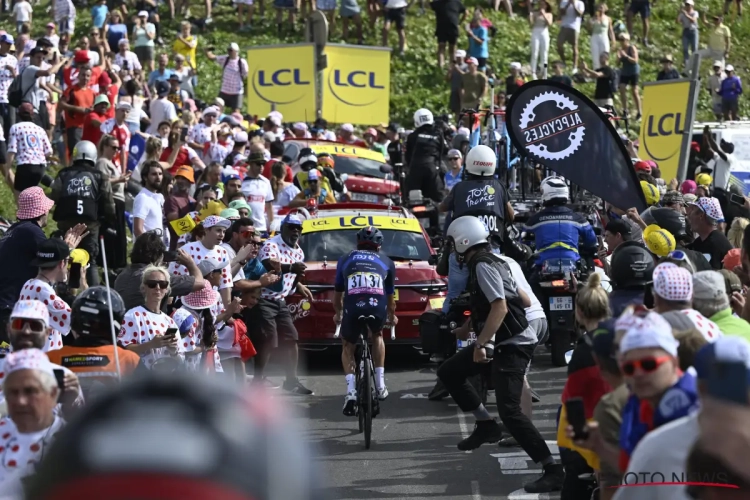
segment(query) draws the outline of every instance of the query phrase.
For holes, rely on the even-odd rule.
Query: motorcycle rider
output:
[[[457,150],[462,153],[463,158],[467,156],[470,146],[470,140],[469,136],[463,133],[458,133],[453,136],[451,143],[451,148]]]
[[[109,297],[111,293],[111,308],[115,331],[119,332],[122,325],[126,310],[124,302],[118,292],[112,289],[108,292],[104,286],[90,287],[80,294],[73,303],[71,315],[71,328],[75,334],[76,338],[73,344],[47,353],[51,361],[71,370],[79,377],[84,394],[88,399],[92,394],[119,382],[115,354],[115,349],[119,358],[120,374],[125,377],[134,373],[138,368],[146,369],[137,354],[113,344],[112,327],[109,314],[110,302]]]
[[[491,376],[495,389],[498,412],[505,427],[534,462],[541,463],[544,471],[542,477],[525,485],[524,489],[530,493],[557,491],[561,488],[564,476],[562,466],[554,460],[544,439],[528,417],[522,412],[520,403],[525,377],[536,343],[536,334],[526,319],[525,308],[531,305],[531,299],[517,284],[507,263],[493,253],[490,243],[490,233],[477,217],[465,216],[453,221],[447,235],[453,240],[456,257],[470,268],[470,279],[467,289],[471,291],[472,306],[470,323],[477,335],[476,343],[465,347],[439,367],[438,376],[462,411],[473,413],[477,421],[471,435],[457,445],[460,450],[470,450],[501,439],[503,430],[486,409],[476,391],[466,379],[480,373]],[[469,332],[471,326],[467,323],[453,332],[459,338],[464,338]]]
[[[524,226],[524,230],[529,233],[533,233],[535,238],[535,248],[538,255],[535,265],[540,266],[548,259],[570,259],[576,262],[580,261],[579,240],[582,244],[585,250],[594,256],[597,248],[597,240],[595,232],[587,219],[566,206],[569,196],[569,189],[564,179],[552,175],[543,180],[541,184],[542,201],[544,208],[530,217]]]
[[[96,259],[99,253],[99,232],[102,222],[111,228],[116,226],[115,206],[109,177],[96,168],[97,154],[97,147],[91,141],[80,141],[73,150],[72,165],[61,170],[52,184],[50,198],[57,203],[53,217],[58,224],[58,228],[64,232],[80,223],[85,223],[89,233],[81,242],[79,247],[87,251],[90,257],[90,265],[86,272],[88,286],[99,286],[99,278]]]
[[[515,214],[510,202],[510,198],[504,186],[494,178],[496,159],[494,152],[487,146],[479,145],[469,151],[464,166],[464,179],[455,186],[438,207],[441,212],[451,211],[453,220],[466,216],[473,216],[483,222],[490,232],[490,243],[496,253],[500,253],[499,249],[503,243],[506,223],[512,222]],[[460,265],[452,252],[449,258],[448,291],[442,310],[447,313],[450,306],[450,301],[464,291],[469,276],[468,269]]]
[[[439,174],[441,162],[445,152],[449,149],[445,142],[442,128],[436,126],[432,112],[424,108],[416,111],[414,115],[415,130],[408,136],[406,143],[405,164],[409,166],[405,181],[405,193],[406,197],[412,191],[421,190],[423,197],[439,202],[443,200],[442,181]]]

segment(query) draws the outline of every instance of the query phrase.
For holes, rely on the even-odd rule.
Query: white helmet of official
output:
[[[464,167],[468,174],[479,176],[493,176],[495,172],[497,162],[496,160],[496,156],[492,149],[487,146],[481,145],[477,145],[470,150],[467,155],[464,163]]]
[[[96,164],[97,158],[97,148],[91,141],[84,140],[77,143],[74,148],[72,158],[72,162],[81,161],[85,161],[90,162],[92,166]]]
[[[431,111],[425,108],[421,108],[415,112],[414,117],[414,124],[415,128],[428,124],[430,125],[434,124],[434,119],[433,115]]]
[[[545,202],[555,199],[563,199],[567,200],[569,197],[569,189],[564,179],[556,176],[551,176],[546,178],[542,181],[540,186],[542,195],[542,201]]]
[[[459,254],[463,254],[472,247],[479,244],[488,243],[489,232],[484,223],[474,216],[464,216],[453,220],[448,229],[447,236],[453,239],[455,251]]]

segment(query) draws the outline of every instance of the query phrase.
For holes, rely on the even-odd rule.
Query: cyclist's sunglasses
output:
[[[167,289],[169,285],[169,282],[165,280],[149,280],[145,282],[146,286],[152,289],[158,288],[157,287],[157,286],[161,289]]]
[[[627,376],[631,376],[635,374],[637,368],[644,373],[651,373],[658,369],[663,364],[672,358],[669,356],[660,356],[658,357],[648,357],[637,360],[629,361],[622,363],[621,368],[622,372]]]
[[[11,322],[11,329],[17,331],[22,331],[27,325],[30,331],[34,333],[39,333],[43,332],[45,328],[44,324],[40,321],[21,318],[14,318]]]

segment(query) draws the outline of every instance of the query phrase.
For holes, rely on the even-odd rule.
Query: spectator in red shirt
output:
[[[93,109],[84,117],[83,126],[82,140],[90,141],[94,144],[98,144],[102,135],[101,126],[107,119],[107,115],[110,104],[108,97],[105,95],[98,95],[95,99]]]
[[[94,91],[89,87],[89,83],[92,73],[90,68],[82,66],[75,84],[67,88],[59,102],[60,107],[65,113],[65,119],[67,146],[69,154],[72,154],[73,149],[78,142],[82,140],[83,129],[83,125],[86,115],[90,112],[93,107],[95,96]]]
[[[87,81],[87,86],[91,88],[95,93],[99,93],[99,80],[102,70],[101,66],[90,67],[90,57],[88,51],[84,50],[77,50],[74,55],[73,66],[64,69],[63,74],[63,80],[66,89],[75,85],[79,79],[82,71],[87,68],[91,73]]]
[[[270,180],[272,177],[272,167],[274,163],[283,161],[282,158],[284,154],[284,146],[283,142],[279,140],[274,140],[270,145],[269,152],[272,158],[267,162],[265,164],[262,173],[263,176]],[[284,179],[285,182],[293,182],[293,172],[290,166],[285,163],[286,175]]]
[[[117,104],[114,118],[107,119],[101,126],[101,132],[112,135],[118,140],[120,147],[120,151],[112,160],[123,174],[127,169],[131,135],[129,127],[125,120],[132,108],[130,104],[126,102],[122,102]]]

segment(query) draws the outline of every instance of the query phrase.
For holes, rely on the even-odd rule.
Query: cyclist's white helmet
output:
[[[496,156],[492,149],[487,146],[479,145],[474,147],[468,152],[464,165],[468,174],[479,176],[493,176],[496,168]]]
[[[488,243],[489,232],[484,223],[474,216],[464,216],[453,220],[448,229],[447,235],[454,240],[454,248],[458,254],[463,254],[472,247],[479,244]]]
[[[564,179],[556,176],[551,176],[546,178],[542,181],[540,186],[542,195],[542,201],[545,202],[555,199],[563,199],[568,200],[569,196],[569,189]]]
[[[433,115],[431,111],[425,108],[421,108],[415,112],[414,117],[414,123],[415,129],[423,125],[430,124],[434,124],[434,119]]]

